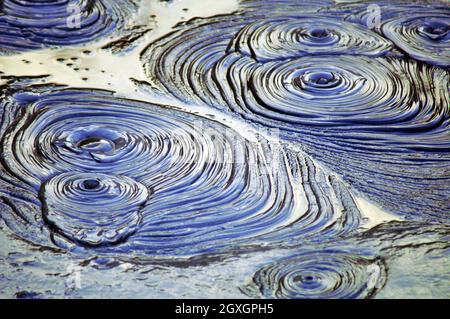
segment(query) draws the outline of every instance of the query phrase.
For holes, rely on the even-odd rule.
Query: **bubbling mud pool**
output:
[[[409,3],[308,1],[221,1],[206,8],[200,0],[82,1],[9,1],[2,2],[0,20],[0,151],[0,296],[7,298],[97,297],[116,298],[446,298],[450,297],[449,218],[450,201],[449,60],[449,11],[446,2]]]

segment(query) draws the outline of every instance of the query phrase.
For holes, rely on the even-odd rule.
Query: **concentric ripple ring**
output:
[[[116,244],[124,240],[136,231],[142,219],[141,210],[147,200],[149,193],[146,187],[130,178],[103,174],[96,174],[94,179],[92,174],[82,173],[76,174],[66,173],[54,177],[44,184],[41,193],[45,204],[44,211],[44,219],[59,232],[70,239],[75,240],[85,245],[94,246]]]
[[[229,46],[243,55],[250,56],[259,62],[264,62],[311,55],[326,54],[345,54],[375,56],[384,56],[392,50],[392,45],[382,37],[356,24],[325,16],[320,16],[313,19],[309,16],[290,16],[258,20],[245,26],[237,35]]]
[[[382,31],[384,35],[409,54],[413,58],[440,66],[446,67],[450,66],[450,29],[449,14],[428,14],[420,13],[415,15],[400,16],[394,19],[389,20],[382,25]]]
[[[379,289],[383,287],[386,276],[386,269],[382,260],[372,260],[345,252],[329,250],[310,252],[305,252],[276,262],[268,265],[256,272],[253,278],[253,283],[242,290],[251,296],[258,295],[266,298],[295,299],[351,299],[372,297]]]
[[[76,45],[89,42],[117,31],[124,25],[126,16],[134,10],[134,6],[131,1],[125,0],[112,1],[108,0],[98,0],[94,1],[82,0],[46,0],[42,1],[28,0],[3,0],[0,9],[0,26],[2,33],[0,40],[0,54],[15,52],[20,52],[50,47]]]
[[[390,2],[382,2],[376,5],[378,12],[378,23],[373,23],[374,13],[365,6],[361,5],[350,6],[347,11],[352,13],[347,13],[346,20],[368,27],[373,27],[374,30],[391,41],[398,48],[409,56],[417,60],[433,65],[448,68],[450,59],[450,21],[449,23],[450,11],[447,5],[437,3],[433,5],[426,5],[419,3],[404,5],[406,4],[394,4]],[[341,9],[344,13],[347,10]]]

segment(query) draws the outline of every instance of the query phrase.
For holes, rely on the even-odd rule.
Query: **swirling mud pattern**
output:
[[[142,59],[147,76],[162,92],[191,103],[204,104],[239,114],[246,119],[266,126],[279,128],[284,139],[300,144],[306,152],[343,176],[345,180],[391,211],[409,218],[413,216],[426,220],[446,222],[450,208],[448,199],[450,176],[450,145],[449,72],[442,67],[448,59],[448,20],[448,11],[428,8],[435,14],[419,13],[410,24],[399,8],[392,6],[399,16],[389,14],[390,20],[381,14],[381,25],[372,29],[368,28],[364,14],[357,19],[345,10],[340,14],[329,15],[326,8],[307,16],[283,13],[278,16],[266,16],[253,11],[204,19],[194,19],[180,26],[173,33],[154,42],[143,52]],[[352,9],[358,17],[359,11],[367,12],[367,6],[355,5]],[[405,32],[398,31],[395,25],[401,25]],[[415,36],[418,31],[426,40]],[[221,35],[210,39],[210,33]],[[428,45],[427,41],[433,41],[436,46]],[[421,14],[426,18],[416,18]]]
[[[340,298],[450,298],[450,238],[450,34],[448,5],[438,1],[342,1],[246,0],[206,1],[100,0],[3,0],[0,7],[0,296],[23,298],[124,298],[280,298],[295,299]]]
[[[314,298],[343,299],[367,298],[383,287],[386,276],[386,269],[382,260],[372,260],[341,251],[329,250],[306,252],[280,260],[275,263],[268,265],[257,271],[253,278],[253,282],[242,289],[247,295],[255,297],[261,295],[266,298],[309,299]]]
[[[450,64],[450,27],[449,20],[450,10],[448,5],[425,6],[418,4],[407,6],[403,5],[393,6],[388,3],[379,3],[378,8],[380,15],[380,21],[379,25],[373,25],[381,34],[391,41],[402,51],[411,57],[426,63],[443,67],[448,68]],[[365,25],[370,25],[371,12],[368,10],[359,10],[356,8],[351,8],[346,20]]]
[[[336,177],[326,174],[309,159],[288,150],[274,149],[263,139],[254,144],[242,137],[232,129],[211,120],[206,121],[189,114],[159,106],[115,98],[108,92],[57,89],[53,92],[40,94],[23,92],[10,96],[4,106],[20,105],[18,120],[7,128],[3,141],[4,166],[12,175],[22,181],[16,185],[39,193],[43,209],[30,219],[41,219],[54,241],[62,247],[70,247],[70,243],[85,246],[96,247],[104,253],[131,252],[150,254],[190,255],[234,246],[238,244],[270,241],[290,243],[299,239],[314,241],[320,233],[320,240],[350,233],[358,228],[360,220],[359,211],[347,189]],[[46,238],[36,229],[42,225],[37,222],[35,235],[38,241]],[[11,215],[10,222],[21,226]]]
[[[148,189],[143,185],[129,178],[117,176],[111,176],[104,174],[96,174],[94,179],[90,174],[82,174],[66,173],[57,176],[45,183],[42,190],[42,194],[44,206],[43,215],[49,226],[54,228],[60,233],[82,244],[94,246],[113,244],[124,240],[136,231],[142,219],[141,214],[142,208],[146,202],[149,194]]]
[[[0,6],[0,26],[2,33],[0,40],[0,55],[49,47],[75,45],[89,42],[115,32],[124,25],[126,17],[133,9],[133,5],[130,1],[124,0],[113,1],[107,0],[47,0],[43,1],[27,0],[3,0]]]
[[[259,62],[265,62],[309,55],[332,54],[340,54],[338,53],[372,56],[380,56],[387,55],[392,49],[391,43],[375,33],[371,34],[361,26],[336,19],[331,16],[325,16],[312,20],[310,16],[295,16],[257,20],[259,21],[246,25],[237,35],[230,45],[230,51],[235,51],[250,57]]]

